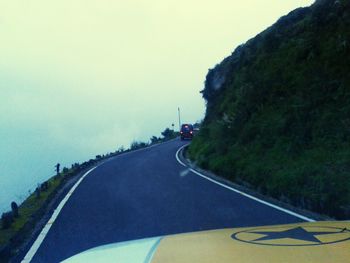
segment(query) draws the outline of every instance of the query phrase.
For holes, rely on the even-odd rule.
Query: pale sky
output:
[[[120,1],[104,0],[61,0],[57,1],[37,0],[0,0],[0,150],[0,184],[12,189],[15,184],[27,190],[41,180],[49,177],[55,163],[59,161],[66,164],[91,158],[97,154],[116,150],[121,145],[128,146],[132,140],[147,140],[153,135],[160,135],[161,131],[175,123],[177,128],[177,107],[181,108],[183,122],[194,122],[203,118],[205,106],[200,93],[208,70],[231,54],[234,49],[274,23],[279,17],[298,7],[313,4],[311,0],[247,0],[243,1],[225,0],[208,1],[162,0],[147,1],[139,0]],[[0,195],[0,210],[5,197]]]

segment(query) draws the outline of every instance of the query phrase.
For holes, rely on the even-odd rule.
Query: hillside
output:
[[[207,104],[206,114],[201,131],[193,141],[189,149],[190,157],[202,167],[213,171],[231,180],[248,186],[268,195],[297,206],[333,216],[337,218],[350,218],[350,212],[350,0],[318,0],[310,7],[297,9],[277,21],[274,25],[239,47],[228,57],[208,72],[202,94]]]

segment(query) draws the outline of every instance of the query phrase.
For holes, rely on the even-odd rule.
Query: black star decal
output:
[[[278,232],[266,231],[261,231],[251,232],[249,233],[260,234],[265,235],[265,236],[254,240],[252,241],[257,241],[272,240],[276,239],[289,238],[299,240],[307,241],[311,242],[322,243],[320,240],[315,237],[315,236],[319,235],[332,234],[341,233],[339,232],[309,232],[304,229],[304,228],[300,227],[296,227],[288,230]]]

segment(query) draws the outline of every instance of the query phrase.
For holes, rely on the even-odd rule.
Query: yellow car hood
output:
[[[322,221],[320,222],[306,223],[272,226],[227,229],[198,232],[151,238],[133,241],[117,243],[94,248],[74,256],[64,261],[68,263],[79,262],[107,262],[163,263],[224,262],[246,263],[267,262],[315,262],[319,263],[326,262],[350,262],[350,221],[340,221],[328,222]]]

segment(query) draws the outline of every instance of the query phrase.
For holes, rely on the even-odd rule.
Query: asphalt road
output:
[[[117,242],[171,234],[204,230],[224,228],[292,223],[303,221],[298,218],[257,202],[211,182],[191,172],[182,173],[186,168],[179,164],[175,157],[176,151],[183,145],[188,143],[175,140],[157,146],[121,155],[99,166],[85,177],[63,208],[33,258],[32,262],[58,262],[83,251],[94,247]]]

